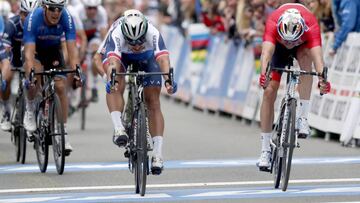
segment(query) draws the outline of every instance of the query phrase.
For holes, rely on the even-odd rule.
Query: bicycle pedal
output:
[[[298,142],[296,145],[297,148],[300,148],[300,144]]]
[[[124,155],[127,159],[128,158],[130,157],[130,153],[127,149],[124,153]]]

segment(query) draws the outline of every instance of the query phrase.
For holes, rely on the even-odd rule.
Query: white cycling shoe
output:
[[[163,159],[161,157],[157,156],[153,156],[152,158],[151,165],[151,171],[153,175],[160,175],[163,169]]]
[[[310,134],[310,129],[307,119],[303,117],[297,119],[297,127],[299,131],[298,134],[298,138],[302,138],[303,139],[307,138]]]
[[[271,162],[271,152],[269,151],[262,151],[259,159],[257,163],[257,167],[258,166],[260,170],[265,169],[266,169],[270,168]]]
[[[26,110],[25,113],[23,123],[24,127],[26,130],[27,131],[31,133],[35,131],[37,128],[35,118],[34,112],[32,111],[30,111]]]

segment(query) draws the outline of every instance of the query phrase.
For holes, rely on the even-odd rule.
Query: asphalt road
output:
[[[158,202],[186,201],[201,202],[351,202],[360,201],[360,162],[359,149],[342,147],[338,142],[328,142],[318,138],[310,138],[306,140],[301,140],[301,148],[295,151],[290,183],[287,192],[273,189],[273,177],[270,173],[259,172],[255,165],[260,149],[259,128],[255,126],[250,126],[239,120],[201,112],[167,98],[162,98],[162,107],[166,123],[164,146],[165,169],[160,176],[149,176],[147,192],[144,198],[134,194],[134,178],[127,168],[127,161],[123,155],[123,150],[112,144],[112,124],[105,103],[103,91],[99,102],[90,106],[88,113],[86,131],[80,131],[80,118],[78,114],[69,119],[68,130],[74,151],[66,160],[65,173],[59,176],[54,169],[52,154],[49,158],[49,165],[47,173],[40,173],[37,163],[32,143],[28,143],[28,148],[26,164],[22,165],[15,162],[14,147],[10,141],[10,133],[0,132],[0,202],[139,202],[143,201]]]

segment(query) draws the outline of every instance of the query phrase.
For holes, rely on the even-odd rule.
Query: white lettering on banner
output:
[[[341,121],[345,120],[343,119],[345,115],[343,114],[345,114],[345,110],[347,105],[347,102],[345,101],[338,101],[335,108],[333,115],[333,119],[340,121]]]
[[[311,100],[311,111],[309,111],[313,114],[318,115],[319,113],[320,108],[322,99],[322,97],[318,95],[314,95]]]
[[[343,71],[347,57],[349,51],[349,47],[347,46],[343,46],[345,47],[341,48],[337,54],[335,61],[335,70],[338,71]]]
[[[352,51],[351,52],[351,56],[349,64],[346,71],[349,73],[355,73],[358,68],[359,68],[359,64],[360,62],[358,58],[359,58],[360,48],[360,47],[353,47]]]
[[[333,107],[334,101],[333,99],[325,99],[325,100],[322,110],[321,116],[328,119],[330,118],[330,114]]]

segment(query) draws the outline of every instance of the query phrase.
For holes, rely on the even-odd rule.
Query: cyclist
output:
[[[80,16],[81,21],[82,20],[87,37],[88,41],[88,50],[86,58],[86,62],[88,66],[92,68],[93,81],[91,86],[92,92],[91,101],[95,102],[98,101],[97,86],[97,70],[93,61],[92,63],[92,58],[102,41],[105,37],[107,32],[108,24],[108,17],[105,8],[101,4],[101,0],[82,0],[83,4],[79,4],[76,8],[77,12]]]
[[[118,71],[124,72],[129,64],[136,64],[142,70],[148,72],[168,72],[170,67],[170,59],[161,35],[157,29],[152,24],[151,25],[140,11],[132,9],[124,12],[124,16],[120,21],[118,26],[116,26],[110,35],[110,39],[105,46],[108,66],[108,76],[114,67]],[[164,125],[164,119],[161,111],[160,104],[161,76],[152,76],[145,78],[144,84],[145,88],[144,90],[145,100],[147,107],[149,119],[149,128],[154,144],[152,163],[151,167],[153,171],[158,171],[160,175],[163,168],[162,148]],[[117,87],[111,89],[110,80],[106,85],[106,90],[108,94],[106,95],[108,107],[110,112],[114,127],[114,131],[113,142],[119,146],[126,146],[128,140],[128,136],[121,121],[121,117],[124,106],[123,94],[125,85],[124,77],[117,77],[118,82]],[[171,87],[168,75],[164,76],[166,89],[169,94],[175,93],[177,89],[176,82]]]
[[[20,5],[20,13],[17,15],[11,18],[6,22],[3,36],[2,40],[7,51],[11,56],[11,65],[10,62],[3,63],[2,70],[2,92],[3,108],[3,112],[1,123],[1,129],[8,132],[11,128],[10,117],[10,107],[9,102],[11,83],[14,74],[11,70],[11,66],[14,67],[19,68],[23,66],[23,62],[21,50],[22,46],[23,32],[23,24],[28,14],[38,7],[38,0],[21,0]]]
[[[67,50],[70,66],[75,69],[76,65],[78,62],[78,56],[75,39],[75,30],[74,23],[68,11],[64,7],[67,0],[43,0],[42,7],[36,9],[26,18],[24,26],[25,66],[26,73],[29,74],[31,68],[35,68],[35,71],[39,71],[44,68],[47,69],[51,68],[60,69],[64,68],[64,58],[62,53],[61,40],[62,36],[65,36]],[[34,99],[40,83],[39,82],[29,83],[32,82],[28,80],[24,82],[28,90],[26,106],[26,110],[24,118],[24,126],[27,131],[32,132],[36,130],[36,125],[34,113],[35,109],[35,103]],[[69,154],[72,150],[66,130],[67,115],[68,107],[68,99],[66,93],[66,77],[60,75],[55,78],[55,88],[60,100],[63,113],[65,132],[65,146],[66,154]],[[79,78],[75,77],[77,86],[81,85]]]
[[[263,40],[261,60],[261,74],[259,80],[260,86],[265,87],[262,103],[260,111],[262,150],[258,165],[261,168],[268,168],[270,165],[270,143],[272,127],[274,116],[274,104],[279,86],[281,77],[281,72],[272,71],[271,76],[271,81],[267,84],[267,80],[265,74],[269,61],[271,67],[283,68],[289,64],[292,64],[292,57],[296,58],[301,69],[307,71],[311,71],[313,62],[317,72],[322,73],[324,66],[320,32],[319,26],[315,17],[307,8],[300,4],[290,3],[281,6],[272,13],[267,20]],[[297,127],[299,131],[299,138],[306,138],[310,133],[310,129],[307,120],[309,109],[309,101],[311,93],[312,83],[312,76],[301,76],[299,85],[300,105],[298,114]],[[319,77],[320,92],[324,94],[328,93],[331,87],[329,82],[325,82],[323,78]]]

